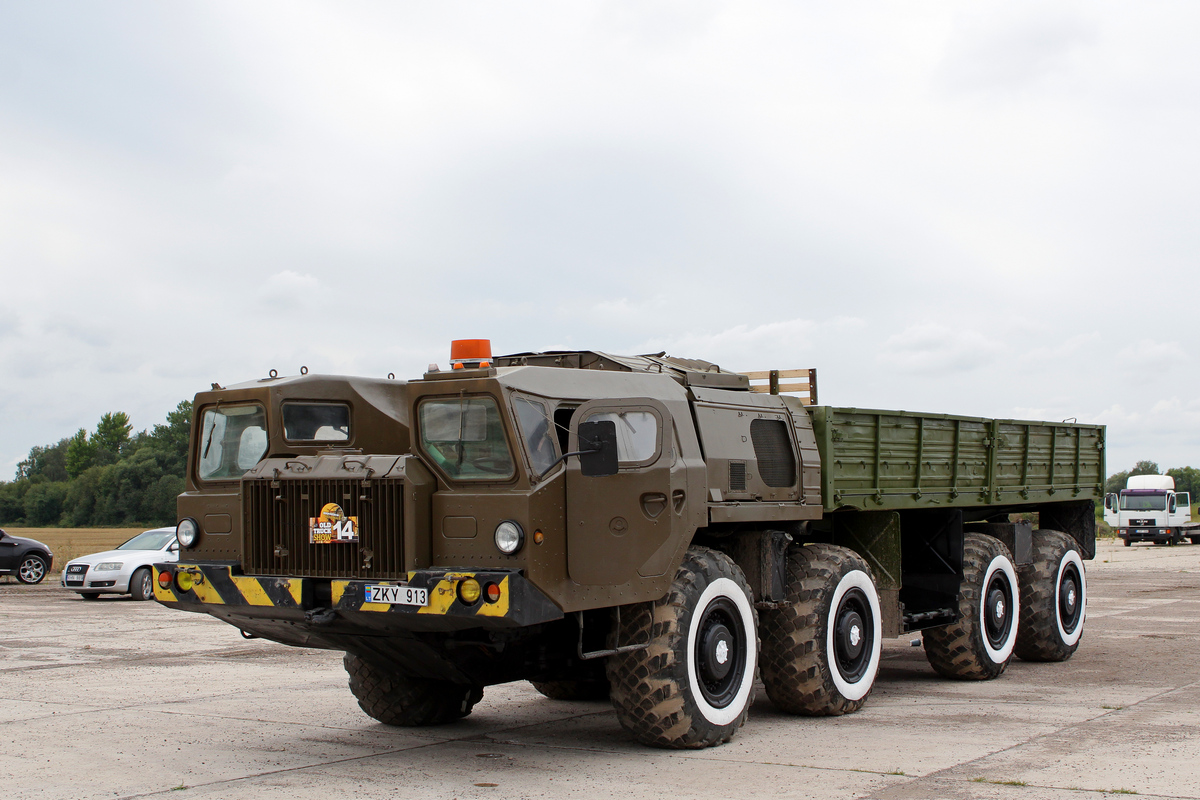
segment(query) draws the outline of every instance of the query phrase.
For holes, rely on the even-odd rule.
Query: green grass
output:
[[[992,780],[981,776],[970,779],[974,782],[981,783],[986,783],[994,785],[1019,786],[1028,786],[1027,782],[1016,780]]]

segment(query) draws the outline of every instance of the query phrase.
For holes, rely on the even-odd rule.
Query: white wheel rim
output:
[[[1056,578],[1054,597],[1055,617],[1058,630],[1063,642],[1068,646],[1073,646],[1080,640],[1086,616],[1086,577],[1083,562],[1077,551],[1072,549],[1068,551],[1060,561]],[[1069,564],[1074,564],[1080,581],[1079,589],[1080,617],[1073,632],[1068,633],[1064,628],[1059,598],[1059,594],[1064,574]]]
[[[881,633],[881,612],[877,592],[872,579],[861,570],[853,570],[842,577],[833,593],[826,622],[826,654],[831,678],[838,690],[845,699],[852,701],[858,700],[866,696],[872,688],[878,669],[881,653],[882,638]],[[834,640],[834,627],[836,623],[836,615],[840,602],[847,592],[856,588],[861,590],[868,600],[872,616],[872,650],[869,663],[862,677],[854,683],[848,682],[841,674],[837,667]]]
[[[685,643],[687,667],[689,683],[688,691],[705,719],[712,725],[724,725],[734,722],[744,710],[752,689],[757,662],[757,645],[753,611],[749,601],[737,583],[727,578],[718,578],[707,586],[694,606]],[[747,653],[746,666],[741,683],[731,702],[723,708],[714,707],[705,699],[699,689],[695,642],[703,611],[711,601],[720,596],[728,597],[734,604],[742,618],[746,639],[743,643]]]
[[[1010,658],[1016,642],[1019,623],[1018,583],[1015,570],[1010,560],[1005,555],[997,555],[989,564],[985,572],[980,588],[979,618],[980,636],[985,651],[989,659],[996,664],[1002,664]],[[986,590],[997,571],[1002,571],[1008,579],[1011,590],[1010,608],[1009,612],[1012,616],[1012,623],[1006,639],[1000,648],[993,648],[988,640],[986,629]]]

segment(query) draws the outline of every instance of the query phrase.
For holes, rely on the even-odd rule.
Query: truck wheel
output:
[[[754,678],[757,661],[757,621],[750,590],[740,569],[727,555],[698,545],[689,549],[666,595],[658,601],[629,607],[629,613],[623,613],[615,639],[621,644],[651,643],[648,648],[609,657],[607,667],[612,699],[620,724],[644,744],[667,748],[702,748],[727,742],[745,721],[754,695]]]
[[[454,721],[469,714],[474,704],[482,698],[482,690],[477,687],[445,681],[411,678],[385,669],[348,652],[344,657],[344,666],[349,676],[349,687],[365,713],[384,724],[409,727],[441,724]]]
[[[1189,539],[1190,543],[1194,545],[1196,544],[1200,544],[1200,536],[1190,536]]]
[[[816,716],[842,715],[861,709],[872,689],[878,671],[882,641],[880,602],[868,564],[850,549],[826,544],[811,544],[803,547],[793,546],[788,552],[788,606],[761,612],[760,634],[762,645],[760,672],[768,696],[776,707],[788,713]]]
[[[1020,609],[1021,627],[1015,647],[1015,655],[1026,661],[1066,661],[1076,650],[1082,635],[1086,611],[1086,581],[1084,565],[1072,539],[1063,533],[1051,530],[1038,530],[1033,533],[1033,563],[1020,569],[1021,604]]]
[[[1017,638],[1019,601],[1017,576],[1007,547],[994,537],[968,533],[964,539],[963,577],[958,596],[959,621],[949,625],[926,630],[922,637],[927,658],[934,670],[945,677],[967,680],[984,680],[998,677],[1008,667]]]
[[[529,681],[539,693],[550,699],[564,701],[584,701],[607,700],[611,694],[607,680],[587,680],[537,681]]]
[[[1124,539],[1124,545],[1125,547],[1129,547],[1132,545],[1132,541],[1128,539]]]

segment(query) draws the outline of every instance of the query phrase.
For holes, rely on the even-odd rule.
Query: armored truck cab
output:
[[[385,723],[420,726],[466,715],[488,685],[525,679],[551,698],[611,696],[621,724],[646,744],[698,748],[727,740],[746,719],[758,670],[774,704],[794,714],[840,714],[861,708],[875,680],[882,638],[923,629],[926,652],[936,671],[953,678],[996,678],[1011,659],[1065,660],[1078,648],[1085,613],[1084,560],[1094,555],[1094,500],[1103,494],[1103,427],[815,407],[815,371],[807,373],[806,398],[756,390],[749,377],[697,360],[575,351],[462,358],[409,383],[323,376],[267,379],[197,394],[187,489],[179,500],[181,560],[156,567],[156,599],[170,607],[212,614],[254,637],[344,651],[351,688],[365,712]],[[1038,512],[1040,528],[1008,521],[1013,512]]]

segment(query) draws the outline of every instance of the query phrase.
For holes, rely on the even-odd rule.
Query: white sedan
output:
[[[62,585],[66,588],[76,591],[85,599],[96,599],[103,593],[131,594],[134,600],[153,599],[153,576],[152,563],[177,562],[179,548],[173,526],[144,531],[111,551],[102,552],[74,559],[67,564],[62,574]]]

